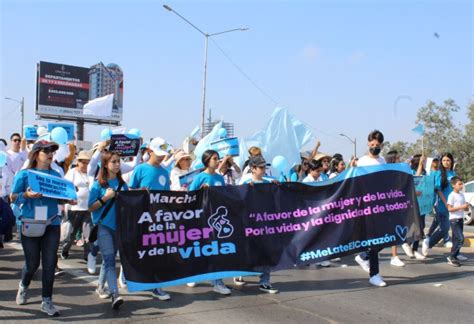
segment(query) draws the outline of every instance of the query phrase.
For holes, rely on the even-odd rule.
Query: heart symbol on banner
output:
[[[230,232],[230,228],[227,228],[227,227],[223,229],[224,233],[226,233],[226,234]]]
[[[403,227],[399,225],[397,225],[396,228],[396,233],[401,240],[404,241],[406,240],[406,238],[408,231],[408,227],[406,226]]]

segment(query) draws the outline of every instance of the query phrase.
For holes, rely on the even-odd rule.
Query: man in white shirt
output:
[[[364,271],[369,272],[370,276],[369,283],[375,286],[382,287],[386,286],[386,284],[379,273],[379,249],[375,248],[370,248],[368,252],[363,252],[356,256],[355,261],[361,266]],[[369,153],[358,160],[357,167],[373,166],[377,165],[386,164],[385,159],[380,154],[383,147],[384,137],[380,131],[374,129],[368,136],[368,141]]]

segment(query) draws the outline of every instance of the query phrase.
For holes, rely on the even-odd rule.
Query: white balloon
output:
[[[37,128],[37,132],[38,136],[42,136],[46,134],[47,132],[47,128],[43,127],[45,126],[40,126]]]

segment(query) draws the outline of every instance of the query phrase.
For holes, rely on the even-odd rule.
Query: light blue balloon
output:
[[[100,136],[102,141],[110,140],[112,133],[112,131],[108,128],[102,130]]]
[[[52,141],[53,141],[61,145],[66,144],[68,140],[68,136],[67,132],[64,128],[60,127],[55,127],[50,133]]]
[[[222,138],[226,138],[227,136],[227,130],[224,128],[220,128],[218,132],[219,137]]]
[[[278,155],[279,156],[275,156],[272,161],[272,167],[280,173],[284,173],[288,165],[288,162],[284,156]]]
[[[127,134],[129,135],[129,137],[133,138],[137,138],[141,137],[141,132],[140,130],[136,128],[133,128],[129,130]]]
[[[4,152],[0,152],[0,167],[4,167],[6,165],[7,159],[7,154]]]

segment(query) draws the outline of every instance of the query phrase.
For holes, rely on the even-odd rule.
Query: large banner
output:
[[[206,280],[244,275],[255,275],[267,269],[274,271],[335,258],[370,249],[379,249],[409,241],[420,239],[418,203],[409,167],[405,164],[389,164],[382,166],[352,168],[339,177],[315,186],[299,183],[264,184],[237,186],[213,187],[195,192],[145,191],[120,192],[117,199],[118,237],[121,261],[130,292]]]
[[[37,99],[36,114],[41,115],[70,116],[74,116],[81,117],[83,105],[89,101],[89,68],[80,67],[62,64],[44,62],[40,62],[38,68],[37,91]]]

